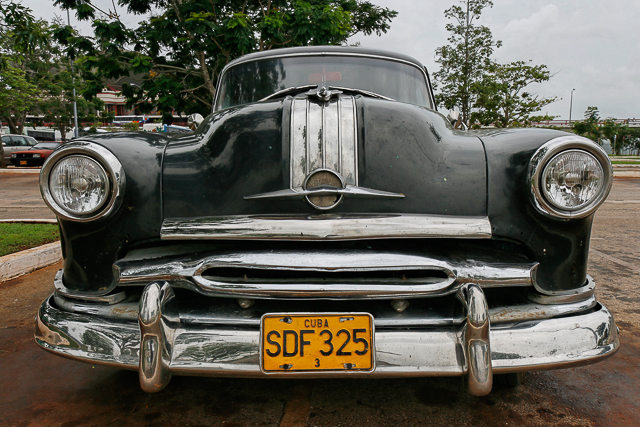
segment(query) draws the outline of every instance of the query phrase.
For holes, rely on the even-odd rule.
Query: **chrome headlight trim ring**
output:
[[[121,163],[109,150],[95,143],[78,141],[66,144],[48,157],[41,170],[39,181],[41,194],[46,204],[61,218],[72,221],[81,222],[86,222],[110,215],[118,209],[122,202],[124,195],[126,183],[126,177],[124,169]],[[106,172],[109,180],[109,192],[107,199],[97,211],[84,215],[75,215],[62,208],[54,199],[49,186],[50,175],[53,168],[61,159],[73,154],[86,156],[98,162]]]
[[[565,136],[552,139],[541,146],[534,154],[529,162],[528,179],[533,206],[545,216],[557,219],[572,219],[583,218],[592,214],[604,202],[610,191],[613,179],[612,167],[608,156],[602,147],[590,140],[576,135],[577,136]],[[573,210],[563,210],[553,205],[544,197],[541,182],[543,172],[551,159],[557,155],[568,150],[581,150],[595,157],[602,167],[605,182],[600,193],[590,202],[581,208]]]

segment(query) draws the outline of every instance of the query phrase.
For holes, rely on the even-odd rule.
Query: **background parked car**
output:
[[[8,134],[10,135],[2,135],[2,143],[4,150],[4,155],[5,159],[8,163],[11,157],[11,154],[18,151],[28,150],[28,148],[37,144],[37,139],[28,136],[20,135]]]
[[[47,157],[57,148],[62,144],[59,142],[41,142],[33,146],[27,150],[12,152],[10,158],[11,162],[16,166],[42,166]]]

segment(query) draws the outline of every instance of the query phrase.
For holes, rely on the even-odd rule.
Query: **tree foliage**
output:
[[[102,109],[103,103],[94,96],[89,100],[73,98],[74,85],[81,90],[85,84],[60,46],[52,37],[53,32],[62,27],[58,21],[50,24],[42,20],[34,20],[30,10],[14,4],[2,6],[7,13],[4,17],[0,38],[2,49],[3,66],[0,70],[0,117],[8,123],[11,133],[22,134],[27,113],[44,116],[44,121],[51,123],[61,132],[63,139],[70,128],[73,115],[73,101],[77,100],[79,120],[96,120],[96,110]],[[32,37],[27,36],[27,32],[31,32]]]
[[[442,46],[436,50],[436,63],[440,64],[440,69],[433,74],[437,90],[436,101],[447,109],[460,111],[464,122],[468,124],[478,96],[477,89],[484,79],[485,73],[494,65],[491,59],[494,49],[501,47],[501,41],[495,41],[489,28],[478,23],[484,9],[493,6],[492,0],[462,0],[459,5],[455,5],[445,11],[445,17],[452,21],[446,24],[446,29],[450,34],[448,38],[449,45]]]
[[[497,127],[526,126],[533,122],[552,119],[553,117],[537,114],[543,107],[555,101],[556,97],[541,97],[526,89],[532,84],[547,81],[552,76],[545,65],[535,65],[528,61],[517,61],[502,65],[492,59],[493,51],[501,46],[501,41],[495,41],[490,28],[479,24],[482,12],[493,5],[492,0],[461,0],[459,5],[455,5],[445,11],[445,16],[452,21],[445,26],[450,35],[448,39],[449,45],[436,49],[436,61],[441,67],[435,74],[436,100],[450,110],[460,110],[463,121],[469,126],[487,126],[492,125]]]
[[[545,65],[530,65],[530,61],[517,61],[505,65],[493,64],[480,82],[472,89],[478,94],[475,106],[478,109],[471,113],[470,123],[478,123],[484,126],[493,125],[500,127],[529,126],[533,122],[537,122],[554,119],[551,116],[536,114],[545,106],[556,101],[557,97],[541,97],[525,89],[532,83],[539,83],[550,80],[550,73]]]
[[[217,77],[222,69],[230,60],[250,52],[290,46],[342,44],[354,33],[381,34],[388,30],[390,21],[397,13],[362,0],[122,0],[117,3],[131,13],[152,16],[140,23],[137,28],[127,28],[120,20],[116,10],[102,11],[90,2],[79,0],[56,0],[55,4],[75,11],[78,20],[92,20],[93,37],[79,37],[68,27],[60,28],[56,33],[57,40],[67,45],[67,53],[77,61],[88,84],[82,95],[90,98],[101,91],[106,81],[124,76],[136,75],[142,78],[141,86],[123,85],[123,93],[130,108],[135,106],[142,114],[155,108],[164,113],[171,111],[208,114],[215,94]]]
[[[572,125],[572,131],[577,134],[591,139],[595,142],[599,142],[602,133],[600,127],[600,116],[598,107],[594,106],[589,106],[585,112],[583,121],[574,122]]]
[[[620,155],[621,151],[625,149],[640,150],[640,129],[631,128],[627,123],[617,121],[612,118],[601,120],[599,109],[595,106],[589,106],[585,112],[584,116],[584,120],[576,122],[572,124],[572,131],[577,134],[591,139],[597,143],[601,143],[603,138],[609,141],[614,155]]]

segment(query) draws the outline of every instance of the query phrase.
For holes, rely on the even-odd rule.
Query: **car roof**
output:
[[[329,46],[323,45],[321,46],[312,46],[296,47],[275,49],[251,53],[235,59],[227,64],[225,69],[240,63],[263,58],[267,58],[287,56],[302,54],[325,54],[329,55],[334,54],[348,54],[368,56],[375,56],[409,62],[421,68],[424,66],[419,61],[412,57],[403,54],[381,50],[371,49],[349,46]]]

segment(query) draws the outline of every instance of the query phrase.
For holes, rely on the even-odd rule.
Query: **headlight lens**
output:
[[[49,186],[52,197],[59,206],[68,212],[75,215],[83,215],[90,214],[98,210],[105,202],[109,196],[110,186],[109,180],[104,168],[96,161],[89,157],[81,155],[71,155],[63,158],[53,166],[49,179]]]
[[[545,197],[549,203],[557,208],[568,211],[576,211],[586,206],[596,199],[601,193],[605,184],[605,175],[601,164],[595,157],[586,151],[578,150],[568,150],[558,154],[547,163],[542,174],[541,186]]]
[[[39,158],[42,156],[38,153],[34,154],[33,153],[33,158]]]
[[[12,158],[16,158],[18,156],[14,153],[12,153],[11,156]]]

